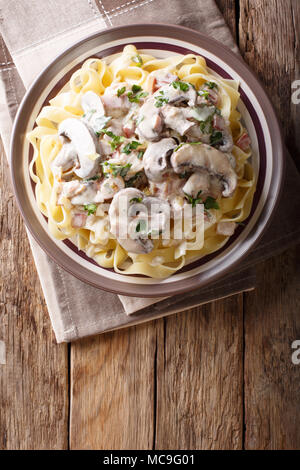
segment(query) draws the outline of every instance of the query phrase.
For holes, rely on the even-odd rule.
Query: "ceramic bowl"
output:
[[[278,201],[283,173],[283,146],[280,128],[272,106],[263,88],[255,76],[241,58],[218,42],[199,33],[182,27],[159,24],[139,24],[106,30],[92,35],[70,47],[55,59],[37,78],[26,94],[20,106],[13,129],[11,149],[11,167],[15,193],[27,227],[40,245],[61,267],[80,279],[96,287],[120,294],[141,297],[155,297],[172,295],[201,287],[236,269],[236,265],[240,262],[259,239],[266,228]],[[126,44],[134,44],[138,49],[158,57],[163,57],[172,54],[184,54],[193,53],[201,55],[206,59],[208,67],[223,78],[232,78],[239,81],[241,98],[238,107],[251,138],[253,152],[252,163],[257,179],[257,187],[251,213],[245,225],[239,227],[224,247],[211,255],[191,263],[169,278],[162,280],[152,279],[140,276],[127,276],[99,266],[82,252],[70,241],[58,241],[49,234],[46,220],[39,211],[35,200],[34,191],[28,169],[32,151],[24,135],[34,127],[35,120],[41,108],[64,87],[72,74],[89,57],[109,58],[121,52]]]

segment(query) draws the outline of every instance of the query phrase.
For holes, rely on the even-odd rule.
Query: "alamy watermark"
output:
[[[299,365],[300,363],[300,340],[294,340],[292,344],[291,343],[291,348],[295,350],[292,354],[291,359],[293,364],[295,365]]]
[[[298,105],[296,104],[300,104],[300,80],[296,80],[292,82],[291,86],[293,91],[292,94],[291,99],[293,104]]]

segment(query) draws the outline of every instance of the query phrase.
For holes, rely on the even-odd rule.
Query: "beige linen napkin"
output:
[[[69,45],[91,33],[108,27],[126,23],[143,22],[160,22],[163,14],[163,22],[182,24],[207,33],[237,51],[229,31],[213,0],[161,0],[133,1],[55,0],[14,0],[10,2],[0,0],[1,22],[1,31],[5,40],[1,45],[2,52],[0,66],[0,129],[7,151],[12,119],[25,91],[20,76],[27,87],[48,62]],[[85,336],[145,321],[169,314],[250,288],[255,284],[253,272],[245,269],[232,275],[210,287],[181,296],[165,299],[140,299],[114,295],[86,285],[65,272],[46,256],[33,239],[29,237],[52,323],[58,342],[69,341]],[[265,248],[260,246],[257,257],[252,256],[247,266],[265,255]],[[274,240],[267,239],[268,251],[271,255]],[[288,227],[290,235],[291,240],[295,237],[294,228]]]

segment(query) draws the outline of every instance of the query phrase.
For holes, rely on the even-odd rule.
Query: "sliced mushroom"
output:
[[[161,233],[166,230],[170,215],[170,208],[169,204],[161,199],[153,197],[145,197],[144,193],[134,188],[127,188],[118,192],[114,197],[109,209],[109,215],[111,231],[117,238],[122,247],[129,252],[140,254],[152,252],[154,246],[153,242],[148,236],[155,238]]]
[[[215,114],[213,120],[213,127],[218,130],[222,132],[222,141],[217,147],[220,151],[225,152],[231,152],[231,151],[233,147],[233,142],[232,135],[230,129],[229,123],[225,121],[225,120],[222,116]]]
[[[212,175],[205,171],[202,172],[196,172],[191,175],[188,179],[184,185],[182,189],[184,193],[189,195],[194,198],[198,197],[199,191],[201,191],[201,196],[204,200],[208,195],[216,199],[222,194],[222,184],[219,179],[218,179]]]
[[[165,105],[162,109],[162,115],[164,119],[165,126],[174,130],[179,133],[179,135],[183,136],[194,126],[194,122],[187,119],[192,117],[192,110],[189,108],[181,108],[169,105]]]
[[[149,98],[141,107],[139,113],[137,121],[137,133],[142,140],[157,141],[159,138],[163,128],[163,121],[160,114],[160,108],[155,107],[155,102],[154,98]]]
[[[150,143],[147,148],[144,154],[143,160],[144,168],[146,174],[149,180],[155,182],[159,182],[163,181],[166,172],[170,166],[168,159],[170,156],[173,150],[177,145],[177,144],[173,138],[166,138],[154,143]]]
[[[93,176],[98,171],[99,167],[100,156],[97,152],[97,142],[96,137],[93,132],[87,125],[80,120],[73,118],[69,118],[61,122],[58,129],[59,135],[66,137],[72,143],[77,155],[77,164],[74,170],[75,174],[82,178]],[[57,163],[55,159],[55,167]]]
[[[188,170],[194,171],[205,170],[210,174],[218,177],[222,181],[224,188],[222,194],[225,197],[230,197],[236,189],[237,183],[237,176],[231,165],[227,156],[220,151],[206,144],[184,144],[174,151],[171,157],[171,163],[176,173],[181,174]]]
[[[74,165],[76,164],[77,158],[77,152],[72,142],[69,143],[64,143],[60,151],[54,160],[51,165],[52,170],[55,172],[60,168],[63,173],[65,173],[73,169]]]
[[[136,230],[138,224],[141,219],[138,219],[138,215],[137,210],[131,214],[129,212],[131,204],[139,204],[139,201],[143,201],[144,193],[134,188],[125,188],[118,192],[114,197],[110,205],[109,211],[110,229],[111,233],[116,236],[117,239],[120,244],[126,251],[138,254],[143,254],[151,252],[154,246],[152,241],[148,237],[144,238],[140,232]]]

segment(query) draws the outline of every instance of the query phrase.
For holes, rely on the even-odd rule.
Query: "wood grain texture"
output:
[[[71,347],[71,400],[70,443],[71,449],[151,449],[153,444],[154,427],[154,388],[156,371],[155,367],[157,343],[157,331],[160,327],[162,321],[156,321],[150,323],[90,338],[73,343]]]
[[[299,381],[300,367],[291,363],[291,343],[300,337],[299,310],[299,250],[295,249],[258,266],[259,286],[255,293],[240,295],[164,319],[73,343],[70,348],[71,399],[70,444],[72,449],[251,449],[296,449],[300,447],[299,422]],[[1,190],[0,246],[2,265],[0,303],[0,340],[6,344],[5,363],[0,357],[0,449],[65,449],[68,445],[68,349],[66,345],[56,346],[22,222],[11,192],[5,160],[1,154]],[[297,130],[300,106],[291,105],[291,82],[300,77],[299,58],[300,1],[296,0],[216,0],[247,61],[263,81],[281,119],[290,151],[299,165],[300,134]]]
[[[299,287],[300,283],[299,260],[299,249],[294,249],[259,266],[258,288],[255,293],[245,293],[245,448],[272,449],[299,449],[300,445],[299,423],[300,419],[299,397],[300,367],[291,363],[291,342],[300,338],[299,305]],[[287,144],[296,163],[300,163],[299,157],[300,143],[299,137],[300,105],[293,104],[291,100],[291,84],[295,79],[299,79],[300,4],[298,0],[281,1],[277,0],[240,0],[240,13],[239,34],[240,46],[245,59],[256,72],[264,83],[280,118]]]
[[[0,205],[0,257],[1,261],[0,310],[0,340],[5,343],[5,364],[0,364],[0,449],[65,449],[68,444],[68,370],[67,345],[56,346],[47,310],[23,225],[11,188],[9,173],[3,148],[0,147]]]
[[[299,131],[300,115],[300,105],[293,104],[291,98],[292,89],[291,85],[295,80],[300,79],[300,2],[296,0],[240,0],[239,39],[239,45],[243,56],[246,61],[257,74],[265,86],[270,98],[276,108],[278,117],[281,122],[284,136],[288,147],[293,158],[300,169],[300,135]]]
[[[156,449],[241,449],[243,432],[243,403],[242,399],[243,379],[243,295],[231,296],[231,298],[164,319],[165,327],[159,336],[157,357],[157,399],[156,422]]]
[[[300,338],[300,267],[299,263],[300,253],[300,246],[268,261],[258,268],[258,286],[255,292],[245,295],[245,449],[300,449],[300,411],[299,400],[300,366],[292,364],[292,342]]]
[[[237,40],[237,24],[236,20],[237,10],[237,1],[235,0],[216,0],[216,3],[218,7],[223,15],[226,22],[235,40]]]

